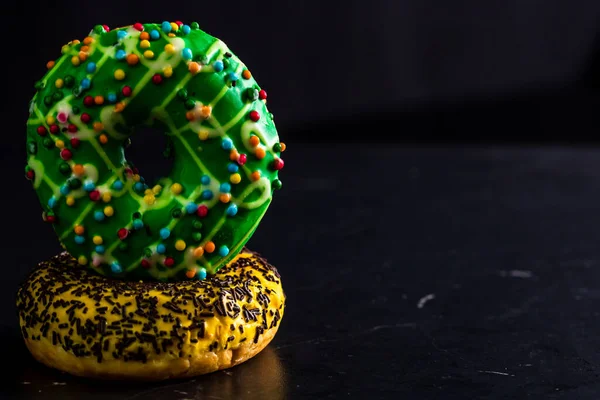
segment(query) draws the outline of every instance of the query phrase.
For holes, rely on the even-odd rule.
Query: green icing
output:
[[[238,253],[254,232],[270,203],[273,191],[282,186],[276,176],[282,148],[271,116],[266,107],[265,95],[244,65],[221,41],[202,31],[194,24],[170,31],[162,24],[142,24],[148,43],[141,38],[142,32],[130,26],[108,31],[97,26],[84,41],[63,46],[62,55],[36,85],[37,91],[30,105],[30,115],[27,125],[27,177],[31,180],[45,212],[66,250],[82,263],[88,263],[100,274],[127,279],[175,281],[214,273]],[[143,140],[135,129],[144,125],[159,127],[169,136],[171,146],[166,151],[175,157],[170,175],[159,180],[159,188],[151,188],[125,158],[123,147],[129,139]],[[138,62],[132,65],[127,61],[131,54],[137,55]],[[166,229],[170,232],[167,238],[160,236]],[[196,63],[201,69],[193,74]]]

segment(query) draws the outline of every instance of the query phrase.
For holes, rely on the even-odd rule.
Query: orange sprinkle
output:
[[[266,154],[265,150],[261,147],[257,147],[254,154],[255,154],[256,158],[260,160],[264,158]]]
[[[189,62],[188,67],[189,72],[193,74],[197,74],[201,69],[201,67],[199,63],[195,62],[191,61],[193,62]]]
[[[108,142],[108,138],[106,134],[102,134],[99,136],[99,140],[102,144],[106,144]]]
[[[219,196],[219,200],[223,203],[227,203],[229,202],[231,198],[231,194],[227,193],[224,193]]]
[[[79,225],[76,225],[74,229],[75,234],[80,235],[82,235],[83,234],[85,230],[83,226]]]
[[[76,175],[83,175],[84,171],[84,169],[83,165],[79,164],[75,164],[72,168],[73,173]]]
[[[246,69],[242,73],[242,77],[245,79],[250,79],[252,75],[250,71]]]
[[[252,147],[254,147],[258,146],[259,143],[260,145],[260,140],[257,135],[253,135],[249,138],[249,142]]]
[[[126,60],[129,65],[136,65],[139,61],[139,57],[135,54],[129,54],[128,56],[127,54]]]
[[[95,95],[94,101],[96,105],[102,105],[104,103],[104,99],[103,96],[99,95],[97,95],[96,97]]]
[[[71,59],[71,63],[75,66],[78,66],[80,64],[80,60],[77,56],[73,56]]]
[[[250,177],[250,178],[252,181],[256,181],[260,179],[261,175],[260,171],[257,170],[253,172],[252,173]]]
[[[140,37],[139,35],[140,40],[149,40],[150,37],[148,32],[144,31],[140,34]]]
[[[196,272],[196,270],[197,269],[193,268],[186,271],[186,277],[190,279],[191,279],[195,276]],[[143,33],[145,33],[144,31]]]
[[[237,161],[239,157],[239,154],[236,149],[232,149],[230,152],[230,160],[233,161]]]
[[[215,244],[211,241],[209,241],[205,244],[204,249],[207,253],[212,253],[215,249]]]
[[[80,61],[84,61],[87,60],[88,54],[82,51],[79,52],[79,57]]]
[[[204,251],[203,247],[200,246],[193,250],[193,255],[198,258],[202,257],[204,253]]]
[[[280,144],[281,152],[284,152],[286,148],[286,147],[285,143],[281,142]]]
[[[125,107],[125,104],[122,102],[120,102],[116,104],[115,105],[114,111],[118,113],[122,111]]]
[[[97,121],[93,123],[93,129],[98,132],[103,130],[104,128],[103,123],[98,121]]]
[[[91,37],[89,36],[85,38],[84,37],[83,44],[88,45],[92,43],[93,43],[94,39]],[[79,43],[78,39],[77,42],[78,43]]]
[[[83,45],[82,47],[81,45],[80,51],[87,52],[89,51],[89,46],[85,45]]]
[[[176,35],[174,33],[170,32],[169,34],[168,32],[168,37],[175,37]]]
[[[77,44],[81,43],[80,42],[80,40],[76,39],[70,42],[70,43],[74,45]]]
[[[190,110],[186,112],[186,119],[190,121],[193,121],[195,118],[194,112]]]
[[[52,61],[48,61],[46,65],[47,69],[50,69],[54,67],[55,63],[55,61],[51,60]]]

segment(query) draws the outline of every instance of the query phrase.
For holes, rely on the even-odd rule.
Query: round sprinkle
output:
[[[171,32],[172,26],[171,28],[171,24],[167,21],[163,21],[161,25],[161,28],[163,32],[167,33]]]
[[[199,280],[202,280],[206,279],[207,276],[207,272],[205,268],[202,267],[198,269],[197,275]]]
[[[112,198],[112,194],[110,192],[106,191],[107,192],[102,193],[102,201],[106,203],[110,202]]]
[[[264,149],[260,147],[259,147],[255,150],[254,154],[256,158],[260,160],[264,158],[266,155],[266,153]]]
[[[208,175],[203,175],[200,180],[203,185],[207,185],[210,184],[211,179],[210,178]]]
[[[82,255],[78,257],[78,263],[81,265],[86,265],[88,262],[87,258],[84,256]]]
[[[259,99],[262,100],[266,100],[267,98],[267,92],[264,90],[260,90],[258,96]]]
[[[145,58],[150,59],[154,58],[154,52],[150,50],[145,50],[143,54]]]
[[[252,76],[251,72],[249,70],[245,69],[242,73],[242,77],[245,79],[250,79]]]
[[[72,152],[68,149],[63,149],[62,151],[61,149],[60,156],[61,158],[66,161],[70,160],[72,157]]]
[[[191,268],[193,269],[188,269],[186,272],[186,277],[190,279],[191,279],[195,276],[197,272],[195,268]]]
[[[237,164],[233,163],[229,163],[227,167],[228,172],[233,173],[237,172],[239,170],[239,166]]]
[[[218,254],[223,257],[227,256],[229,253],[229,248],[227,246],[223,245],[219,247]]]
[[[271,185],[272,185],[273,189],[278,190],[282,188],[282,184],[281,180],[277,179],[274,179]]]
[[[162,77],[160,74],[154,74],[152,78],[153,83],[158,85],[158,84],[162,83],[163,78]]]
[[[210,253],[214,252],[215,248],[215,244],[212,241],[208,241],[204,246],[204,248],[205,252]]]
[[[63,79],[58,78],[58,79],[55,80],[55,87],[60,89],[61,88],[63,87],[64,83]]]
[[[258,170],[252,172],[250,178],[252,181],[256,181],[260,179],[261,175],[260,171]]]
[[[97,245],[95,248],[95,252],[99,254],[104,254],[105,252],[105,247],[102,245]]]
[[[239,79],[237,75],[237,74],[233,73],[235,72],[229,72],[227,76],[230,81],[235,82]]]
[[[204,252],[204,250],[202,246],[198,246],[198,247],[194,249],[193,253],[194,257],[199,258],[203,256]]]
[[[119,180],[118,180],[114,182],[112,186],[114,190],[122,190],[124,186],[123,182]]]
[[[143,228],[144,224],[142,220],[140,219],[134,219],[132,223],[132,225],[135,230],[139,230],[139,229]]]
[[[175,264],[175,260],[171,257],[166,257],[165,261],[164,259],[164,264],[165,266],[170,268],[171,267]]]
[[[86,66],[86,72],[90,73],[94,73],[96,70],[96,64],[93,62],[89,62]]]
[[[76,235],[74,239],[75,243],[80,244],[86,243],[85,242],[85,237],[80,235]]]
[[[184,240],[178,240],[175,242],[175,246],[176,250],[181,251],[185,250],[186,246],[187,246]]]
[[[83,235],[85,231],[84,227],[80,225],[76,225],[74,229],[74,233],[77,235]]]
[[[188,63],[188,69],[190,73],[195,74],[199,73],[201,69],[201,65],[198,63],[193,61]]]
[[[223,193],[229,193],[231,190],[231,186],[230,184],[225,182],[220,185],[220,191]]]
[[[126,37],[127,36],[127,32],[125,30],[121,30],[117,32],[117,37],[118,39],[122,39]]]
[[[193,57],[192,50],[189,48],[184,48],[182,51],[182,58],[185,60],[191,60]]]
[[[54,208],[56,206],[57,200],[55,197],[51,197],[48,201],[48,207],[50,208]]]
[[[169,65],[168,65],[163,68],[163,75],[167,78],[171,77],[173,73],[173,70],[171,66]]]
[[[83,189],[88,192],[90,192],[95,189],[96,186],[95,185],[92,181],[86,181],[83,186]]]
[[[156,40],[160,38],[160,34],[158,30],[154,29],[150,32],[150,37],[152,40]]]
[[[182,193],[183,189],[182,185],[179,183],[175,183],[171,185],[171,192],[176,195]]]
[[[114,215],[114,208],[111,206],[106,206],[104,209],[104,214],[108,217],[110,217]]]
[[[167,228],[162,228],[159,232],[160,237],[163,239],[167,239],[170,235],[171,233],[169,229]]]
[[[220,72],[223,70],[224,66],[222,61],[220,60],[218,60],[213,63],[213,68],[215,72]]]
[[[122,272],[122,268],[120,264],[117,262],[113,262],[111,265],[111,271],[116,274],[120,273]]]
[[[115,56],[118,59],[116,60],[121,60],[125,59],[127,55],[125,51],[121,49],[120,49],[116,51]]]
[[[253,122],[257,122],[260,118],[260,114],[255,110],[254,110],[249,113],[249,117]]]
[[[202,218],[205,217],[208,213],[208,207],[205,205],[200,205],[197,210],[197,215]]]
[[[171,55],[175,54],[175,48],[172,44],[168,43],[170,44],[165,45],[164,49],[167,54]]]
[[[274,170],[281,170],[284,166],[284,162],[282,159],[278,158],[274,160],[273,159],[272,165],[271,165]]]
[[[98,210],[94,212],[94,219],[99,222],[104,220],[105,219],[105,215],[103,211]]]
[[[163,243],[157,245],[156,252],[159,254],[164,254],[166,251],[166,247]]]
[[[231,199],[231,194],[227,193],[223,193],[219,196],[219,200],[223,203],[228,203]]]
[[[229,138],[223,138],[221,143],[221,147],[225,150],[231,150],[233,147],[233,143],[231,139]]]
[[[144,28],[143,24],[142,24],[138,22],[133,25],[133,28],[139,31],[143,31],[144,29]]]
[[[227,216],[234,216],[236,215],[238,211],[238,207],[234,204],[230,204],[227,209],[226,212]]]
[[[149,38],[149,33],[146,31],[145,31],[141,33],[139,37],[140,40],[148,40]]]
[[[255,135],[251,135],[249,139],[249,144],[253,147],[255,147],[259,145],[260,143],[260,139]]]
[[[186,211],[188,214],[192,214],[196,212],[198,209],[198,205],[194,203],[188,203],[185,207]]]
[[[111,92],[107,94],[107,98],[108,102],[112,104],[116,103],[117,99],[117,95],[113,92]]]
[[[124,86],[122,89],[122,94],[126,97],[127,97],[131,96],[132,92],[132,88],[129,86]]]
[[[117,235],[120,240],[123,240],[127,238],[129,234],[129,231],[125,228],[121,228],[117,231]]]
[[[140,45],[140,46],[142,49],[146,49],[150,47],[150,42],[147,40],[141,40]]]
[[[239,173],[235,173],[230,176],[230,182],[233,184],[239,184],[241,181],[241,175]]]
[[[204,190],[201,195],[203,199],[208,200],[212,199],[213,197],[213,192],[210,190]]]
[[[181,28],[181,30],[184,35],[188,35],[189,34],[191,30],[190,26],[186,25],[183,25]]]
[[[135,54],[132,53],[132,54],[127,55],[126,60],[128,64],[128,65],[133,66],[139,63],[139,57]]]
[[[117,80],[123,80],[125,77],[126,76],[124,71],[121,69],[117,69],[114,73],[114,78]]]
[[[103,240],[101,236],[97,235],[94,235],[96,236],[93,236],[92,240],[95,245],[99,245],[103,243]]]

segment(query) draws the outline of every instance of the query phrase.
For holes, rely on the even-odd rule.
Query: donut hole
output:
[[[130,137],[129,143],[124,146],[125,157],[130,165],[138,169],[139,173],[150,187],[158,183],[160,179],[169,175],[173,167],[173,156],[171,148],[171,140],[164,130],[159,126],[149,126],[143,125],[135,128],[133,133]]]

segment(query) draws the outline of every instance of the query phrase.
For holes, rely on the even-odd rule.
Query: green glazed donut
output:
[[[83,265],[88,265],[100,274],[125,279],[168,281],[203,279],[216,271],[239,253],[254,232],[272,200],[273,191],[282,187],[277,172],[285,165],[280,157],[286,146],[279,141],[272,115],[266,107],[266,92],[260,88],[245,65],[221,41],[199,29],[197,22],[188,25],[178,22],[136,24],[111,30],[106,25],[97,25],[83,41],[74,40],[63,46],[61,58],[47,63],[48,71],[35,86],[37,91],[30,104],[27,126],[27,153],[26,177],[31,180],[43,208],[42,218],[53,225],[63,247]],[[142,125],[163,129],[168,138],[173,159],[173,170],[155,184],[147,183],[134,165],[125,159],[124,147],[130,139],[144,140],[137,131]]]

